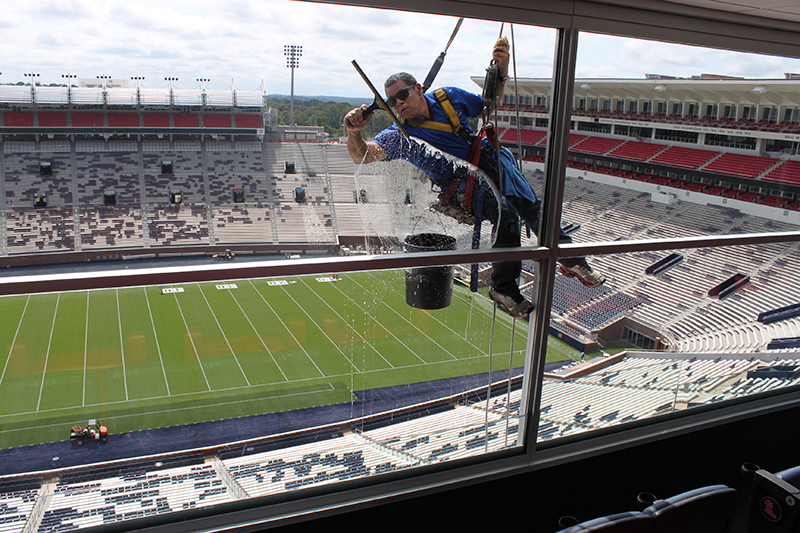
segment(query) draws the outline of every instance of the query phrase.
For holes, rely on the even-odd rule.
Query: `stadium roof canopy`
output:
[[[755,0],[734,0],[727,2],[712,0],[527,0],[498,0],[492,3],[476,2],[469,0],[441,0],[433,3],[428,0],[347,0],[321,3],[355,5],[469,17],[557,28],[572,28],[584,31],[733,50],[800,58],[800,4],[795,0],[774,3]]]
[[[575,78],[574,97],[601,97],[619,99],[727,103],[758,106],[789,106],[800,105],[800,79],[734,79],[730,78],[714,79],[666,79],[662,78],[646,79],[611,79]],[[551,79],[518,78],[518,88],[520,95],[539,95],[548,94],[551,89]],[[484,76],[473,76],[472,80],[482,87]]]

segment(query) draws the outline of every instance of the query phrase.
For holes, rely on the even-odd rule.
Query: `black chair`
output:
[[[745,463],[742,467],[742,473],[744,477],[752,482],[752,486],[748,510],[748,533],[795,533],[800,531],[800,477],[800,467],[796,467],[773,474],[750,463]]]
[[[639,512],[624,512],[594,519],[564,528],[557,533],[599,532],[608,533],[650,533],[652,530],[652,518]]]
[[[737,503],[737,491],[724,485],[713,485],[692,490],[664,500],[657,501],[642,511],[644,515],[648,516],[653,520],[652,529],[653,533],[725,533],[729,529]]]

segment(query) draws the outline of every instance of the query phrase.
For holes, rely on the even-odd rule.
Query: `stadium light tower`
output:
[[[104,104],[108,104],[108,100],[107,87],[111,79],[111,76],[107,75],[95,76],[101,82],[102,86],[102,95]]]
[[[136,88],[137,105],[141,105],[140,88],[140,82],[146,78],[142,76],[135,76],[130,78],[135,82]]]
[[[26,77],[30,77],[31,79],[31,88],[32,102],[36,103],[35,102],[35,91],[36,79],[41,75],[37,73],[24,73],[25,78]]]
[[[62,74],[61,76],[67,80],[68,96],[68,104],[71,104],[71,93],[72,79],[76,78],[77,76],[78,75],[68,74]]]
[[[170,105],[174,105],[173,83],[173,82],[178,81],[179,81],[179,79],[174,77],[167,77],[163,78],[168,82],[169,91],[169,95]]]
[[[201,100],[203,105],[207,105],[207,97],[204,84],[211,81],[210,79],[206,78],[198,78],[196,79],[200,84],[201,96]]]
[[[291,69],[291,84],[290,107],[290,125],[294,125],[294,69],[299,67],[299,59],[302,55],[302,46],[293,45],[285,45],[284,50],[284,54],[287,58],[287,67]]]

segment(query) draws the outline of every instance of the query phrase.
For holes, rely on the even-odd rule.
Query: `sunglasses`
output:
[[[416,86],[412,85],[399,90],[392,96],[387,98],[386,103],[391,108],[395,107],[398,99],[405,101],[409,96],[410,91]]]

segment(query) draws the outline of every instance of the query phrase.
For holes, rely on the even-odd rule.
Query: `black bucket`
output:
[[[453,266],[439,266],[435,267],[406,268],[406,303],[413,307],[423,309],[440,309],[449,306],[452,298],[453,276],[454,270]],[[431,233],[421,233],[407,236],[404,242],[404,252],[429,252],[455,250],[456,238],[447,235]]]

